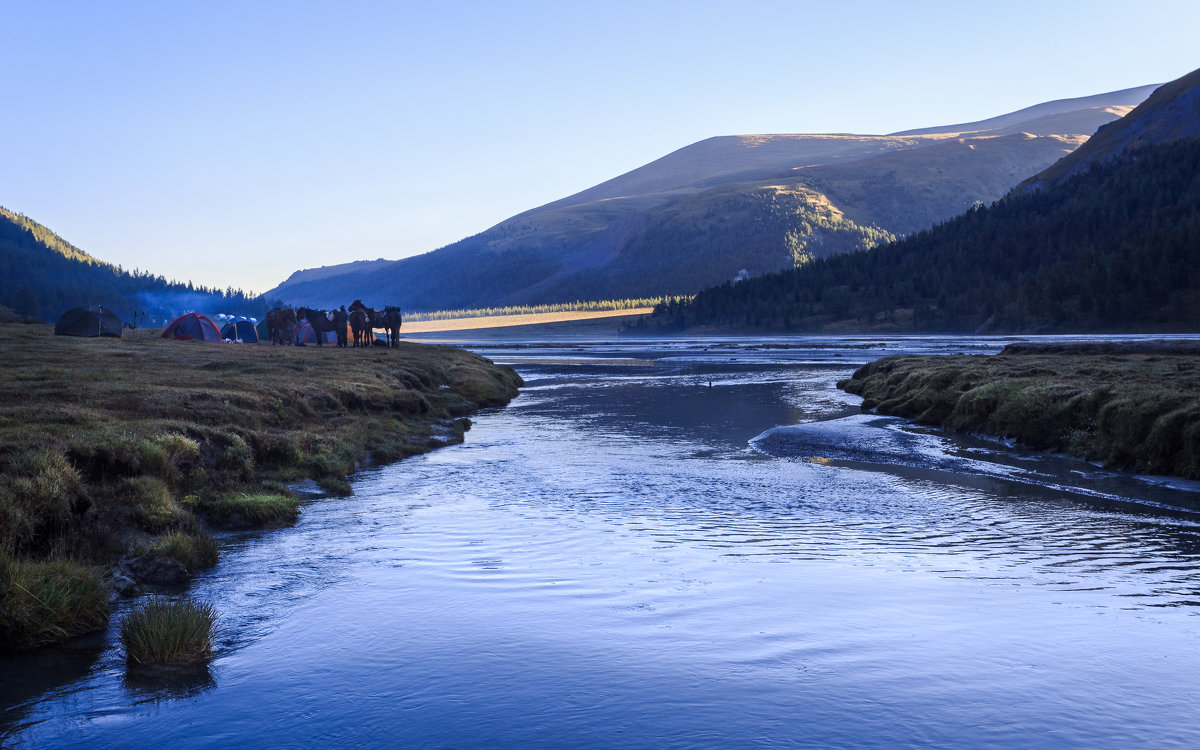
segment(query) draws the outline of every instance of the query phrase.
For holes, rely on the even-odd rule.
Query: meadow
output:
[[[104,626],[112,587],[140,590],[141,576],[151,583],[216,563],[219,552],[209,526],[267,526],[294,522],[299,507],[288,486],[310,478],[331,494],[349,494],[348,477],[366,462],[389,462],[462,440],[473,411],[509,402],[522,382],[513,370],[456,348],[404,343],[398,348],[273,347],[265,344],[217,344],[162,339],[152,331],[128,331],[123,339],[86,339],[53,335],[50,325],[28,324],[0,327],[0,652],[52,643]]]

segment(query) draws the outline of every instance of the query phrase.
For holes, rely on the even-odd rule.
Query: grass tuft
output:
[[[94,570],[66,560],[37,561],[15,560],[0,554],[0,651],[23,649],[56,642],[103,627],[108,622],[109,605],[104,585]]]
[[[189,664],[207,660],[211,656],[215,640],[216,613],[212,604],[188,598],[176,600],[154,597],[129,612],[120,624],[119,639],[126,652],[128,661],[137,664]]]
[[[232,493],[208,497],[190,496],[184,500],[191,508],[204,516],[207,520],[216,525],[232,528],[283,526],[295,523],[299,515],[299,500],[289,495],[279,494],[265,494]]]
[[[177,561],[189,570],[193,571],[214,566],[219,561],[219,544],[212,535],[202,531],[190,533],[174,531],[157,538],[148,548],[148,552],[164,555]]]

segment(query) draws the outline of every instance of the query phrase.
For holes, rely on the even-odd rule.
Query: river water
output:
[[[777,339],[703,341],[476,345],[477,350],[516,367],[528,384],[509,407],[479,414],[464,444],[358,474],[351,498],[309,497],[294,528],[224,534],[222,563],[193,582],[189,593],[216,603],[222,627],[216,659],[202,673],[128,674],[112,632],[64,648],[7,661],[0,685],[0,745],[21,747],[596,747],[987,747],[1200,747],[1200,495],[1064,459],[1027,454],[994,443],[946,436],[859,412],[857,399],[833,387],[859,363],[896,351],[995,351],[1004,341],[936,339]]]

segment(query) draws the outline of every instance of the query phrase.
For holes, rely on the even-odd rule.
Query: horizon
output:
[[[7,141],[0,204],[42,224],[102,261],[194,284],[264,293],[300,269],[425,253],[487,229],[509,217],[582,191],[708,137],[787,133],[886,133],[981,120],[1040,104],[1171,81],[1196,69],[1192,36],[1200,9],[1181,2],[1153,2],[1133,13],[1114,2],[1050,8],[1021,2],[999,17],[985,9],[926,2],[897,19],[891,6],[864,2],[811,10],[776,3],[736,17],[714,3],[644,7],[624,3],[545,10],[533,3],[513,9],[467,3],[415,10],[366,3],[339,10],[316,3],[184,6],[124,3],[114,8],[69,3],[7,10],[12,28],[26,31],[0,51],[0,60],[15,74],[9,86],[10,114],[0,126]]]

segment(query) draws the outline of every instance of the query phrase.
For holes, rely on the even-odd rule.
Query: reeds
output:
[[[186,664],[204,661],[210,657],[215,643],[217,613],[210,603],[187,598],[175,600],[154,596],[130,611],[122,620],[119,631],[119,639],[126,652],[128,662],[136,664]]]

